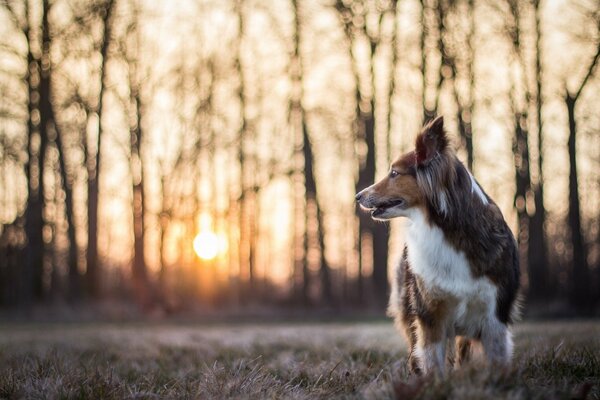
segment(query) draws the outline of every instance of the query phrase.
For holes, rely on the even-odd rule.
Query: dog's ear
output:
[[[422,165],[426,164],[439,153],[440,154],[444,152],[449,144],[444,129],[444,125],[443,116],[439,116],[432,121],[425,125],[420,134],[417,136],[415,153],[416,155],[416,165]]]

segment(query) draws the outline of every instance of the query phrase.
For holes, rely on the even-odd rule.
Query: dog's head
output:
[[[423,127],[421,133],[417,136],[414,150],[403,155],[391,164],[390,172],[382,180],[363,190],[356,195],[356,199],[362,208],[371,212],[371,216],[375,219],[384,220],[402,216],[410,216],[410,212],[416,208],[424,208],[428,201],[436,203],[442,211],[446,205],[444,201],[443,190],[439,190],[436,186],[446,181],[446,175],[444,171],[444,161],[451,152],[448,139],[444,130],[443,117],[439,117]]]

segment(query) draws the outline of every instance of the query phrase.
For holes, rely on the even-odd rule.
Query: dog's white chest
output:
[[[412,224],[407,235],[408,257],[412,272],[419,277],[429,295],[438,298],[448,298],[457,302],[452,323],[458,327],[472,325],[473,320],[480,320],[484,319],[495,311],[496,288],[487,278],[474,278],[471,272],[470,264],[464,253],[457,250],[447,242],[441,229],[435,226],[429,225],[421,213],[417,211],[411,216]]]

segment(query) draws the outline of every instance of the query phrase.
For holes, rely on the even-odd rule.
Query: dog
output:
[[[516,241],[499,208],[481,187],[473,176],[456,156],[445,131],[443,117],[439,117],[424,126],[417,138],[414,151],[408,152],[392,163],[389,173],[382,180],[359,192],[356,198],[362,208],[370,212],[373,219],[381,221],[403,216],[411,220],[401,260],[393,279],[388,314],[394,318],[395,324],[407,339],[409,350],[408,369],[418,375],[431,374],[444,375],[448,352],[450,364],[459,365],[468,360],[473,342],[479,342],[489,363],[509,366],[513,350],[510,326],[517,313],[520,275],[518,251]]]

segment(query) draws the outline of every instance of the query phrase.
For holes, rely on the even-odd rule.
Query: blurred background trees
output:
[[[461,157],[502,209],[518,237],[528,306],[554,304],[553,310],[594,312],[600,299],[600,97],[600,5],[597,1],[491,0],[298,0],[270,2],[258,0],[147,2],[136,0],[1,0],[0,11],[0,304],[8,307],[115,300],[132,302],[145,309],[175,310],[203,306],[226,307],[269,306],[385,309],[390,271],[398,259],[405,222],[376,223],[355,207],[353,194],[386,174],[390,160],[409,150],[422,122],[443,113]]]

